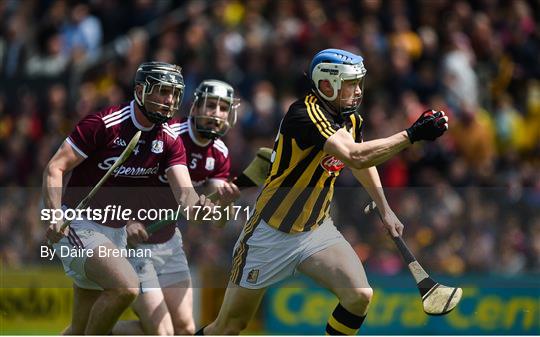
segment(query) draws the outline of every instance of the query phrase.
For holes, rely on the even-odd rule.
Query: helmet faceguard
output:
[[[340,114],[349,114],[358,111],[361,101],[363,95],[364,81],[367,71],[364,66],[362,57],[346,51],[337,49],[326,49],[316,54],[311,63],[309,76],[316,91],[321,97],[330,102],[335,101],[344,81],[359,81],[358,85],[360,86],[361,92],[350,97],[343,97],[343,92],[341,92],[338,104]],[[333,96],[326,96],[319,88],[319,82],[323,80],[328,80],[333,89]]]
[[[205,80],[196,88],[194,96],[194,101],[191,107],[189,118],[198,134],[207,139],[214,139],[223,137],[236,122],[237,114],[237,109],[239,105],[239,99],[234,97],[234,91],[233,87],[224,82],[216,80]]]
[[[145,116],[153,123],[161,124],[166,122],[172,118],[178,111],[183,97],[185,87],[180,67],[175,65],[162,62],[148,62],[140,65],[137,70],[135,80],[134,98],[137,104]],[[137,85],[141,85],[142,89],[141,98],[137,93]]]
[[[343,79],[341,89],[339,103],[339,112],[344,115],[348,115],[354,113],[358,113],[359,111],[363,96],[365,79],[366,78],[362,77],[358,79],[350,79],[352,80]],[[353,81],[354,85],[354,88],[359,87],[361,92],[357,93],[355,88],[353,91],[348,97],[345,92],[343,82],[347,81]]]

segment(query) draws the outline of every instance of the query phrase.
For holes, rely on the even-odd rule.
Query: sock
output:
[[[205,325],[202,327],[197,331],[196,331],[194,335],[204,335],[204,328],[207,326]]]
[[[359,316],[354,314],[350,312],[346,309],[339,303],[336,308],[332,313],[328,321],[326,328],[326,335],[356,335],[366,316]]]

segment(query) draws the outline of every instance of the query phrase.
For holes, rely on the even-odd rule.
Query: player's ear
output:
[[[333,88],[328,80],[320,80],[318,84],[319,88],[320,91],[325,95],[329,97],[332,97],[334,93],[334,92]]]
[[[135,94],[139,100],[140,101],[142,102],[142,95],[143,97],[142,92],[143,88],[142,85],[138,84],[136,84],[135,89]]]

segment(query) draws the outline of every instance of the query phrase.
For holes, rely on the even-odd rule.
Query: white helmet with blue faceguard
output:
[[[311,62],[309,76],[318,94],[327,101],[333,101],[336,99],[344,81],[355,80],[361,81],[359,84],[362,90],[358,97],[353,98],[354,103],[350,106],[342,106],[339,103],[340,112],[344,114],[352,113],[358,110],[361,100],[363,89],[364,78],[367,72],[364,66],[362,57],[347,51],[336,49],[326,49],[316,54]],[[326,96],[319,88],[319,82],[323,80],[328,80],[333,89],[333,96]]]

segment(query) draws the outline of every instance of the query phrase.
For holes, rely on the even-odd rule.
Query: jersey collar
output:
[[[153,125],[149,127],[145,127],[138,122],[136,118],[135,113],[134,101],[133,99],[130,103],[130,112],[132,121],[136,127],[140,130],[144,131],[148,131],[152,130],[155,125],[156,124],[151,124]]]

